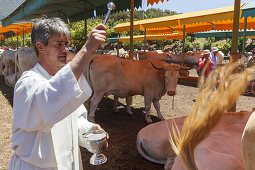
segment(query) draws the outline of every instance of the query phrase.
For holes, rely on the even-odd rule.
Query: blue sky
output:
[[[145,10],[149,8],[158,8],[163,10],[167,9],[171,11],[175,11],[178,13],[185,13],[199,11],[210,9],[218,8],[222,7],[233,6],[235,0],[169,0],[167,3],[166,0],[163,3],[159,2],[158,4],[151,6],[150,4],[147,8],[147,0],[143,0],[142,3],[142,9]],[[241,4],[244,3],[254,2],[255,0],[241,0]]]

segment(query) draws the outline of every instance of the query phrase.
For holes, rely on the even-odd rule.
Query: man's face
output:
[[[48,39],[48,45],[43,45],[44,50],[42,52],[42,56],[43,60],[47,60],[42,62],[47,62],[47,66],[46,70],[51,73],[55,73],[54,74],[62,67],[67,63],[67,54],[68,50],[67,45],[68,41],[66,37],[63,35],[56,35]]]
[[[213,54],[216,55],[218,51],[214,51]]]
[[[205,58],[209,58],[210,54],[205,54],[204,56]]]

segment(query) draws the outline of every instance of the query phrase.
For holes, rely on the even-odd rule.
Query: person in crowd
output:
[[[215,65],[211,66],[212,69],[216,68],[218,61],[217,54],[219,50],[217,47],[213,47],[211,50],[210,58],[211,60],[214,64]]]
[[[207,78],[212,69],[214,65],[213,61],[211,61],[210,56],[210,51],[208,50],[204,50],[201,55],[203,56],[199,59],[199,70],[198,75],[201,76],[202,70],[205,69],[204,77]]]
[[[82,169],[82,165],[79,145],[81,133],[83,134],[93,130],[104,132],[100,125],[92,123],[87,120],[87,111],[83,104],[90,96],[92,91],[82,73],[87,66],[93,52],[101,45],[105,42],[106,27],[102,24],[97,25],[90,33],[87,41],[80,50],[69,63],[67,63],[68,41],[70,37],[70,31],[67,25],[60,18],[47,19],[39,20],[34,26],[31,33],[32,41],[35,51],[38,56],[38,62],[31,70],[24,72],[16,84],[14,91],[13,107],[14,111],[12,127],[12,143],[11,147],[14,152],[11,158],[8,169],[13,170],[77,170]]]

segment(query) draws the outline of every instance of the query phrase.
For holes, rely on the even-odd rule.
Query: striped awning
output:
[[[181,34],[177,33],[177,34],[159,35],[146,35],[146,40],[162,40],[177,39],[181,39],[183,38],[183,34]],[[144,35],[136,35],[138,36],[133,36],[133,40],[136,41],[144,41]],[[130,41],[130,37],[129,36],[127,37],[121,37],[120,36],[119,41],[125,42],[123,41]]]
[[[149,6],[149,4],[152,5],[155,3],[158,4],[159,1],[161,1],[163,4],[164,1],[168,1],[168,0],[147,0],[147,6]]]
[[[164,17],[149,19],[142,20],[134,22],[134,30],[156,29],[161,30],[162,28],[183,29],[183,25],[186,25],[187,31],[190,32],[199,32],[206,31],[210,30],[218,24],[222,28],[225,22],[228,30],[229,28],[229,24],[233,19],[234,12],[234,8],[235,7],[231,6],[230,7],[226,7],[220,8],[201,11],[189,13],[175,15]],[[130,29],[130,24],[129,22],[127,23],[123,23],[119,24],[114,27],[115,31],[118,32],[129,31]]]
[[[5,35],[11,32],[14,32],[16,36],[17,35],[22,35],[23,33],[26,34],[31,33],[31,27],[33,27],[33,24],[31,23],[21,23],[19,24],[15,24],[4,27],[0,27],[0,33],[1,35]],[[9,37],[4,37],[7,38]]]

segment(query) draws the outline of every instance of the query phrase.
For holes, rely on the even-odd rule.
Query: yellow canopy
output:
[[[24,30],[24,34],[27,34],[31,32],[31,27],[34,25],[31,23],[22,23],[20,24],[15,24],[4,27],[0,27],[0,33],[4,33],[12,31],[16,33],[16,35],[22,35]]]
[[[167,35],[146,35],[146,40],[161,40],[176,39],[181,39],[183,38],[183,34],[167,34],[169,35],[165,34]],[[136,35],[138,36],[134,36],[133,39],[135,41],[144,41],[144,35]],[[123,41],[130,41],[130,37],[121,37],[120,36],[119,41],[125,42]]]
[[[233,22],[232,20],[228,20],[226,21],[219,21],[207,23],[198,23],[185,25],[185,32],[188,33],[192,33],[209,31],[213,29],[213,25],[214,26],[214,30],[219,31],[229,30],[229,31],[233,29]],[[253,29],[255,29],[255,18],[253,18],[249,17],[247,20],[247,28],[248,30]],[[239,20],[239,30],[243,30],[244,28],[244,18],[243,18]],[[183,32],[183,27],[182,25],[177,25],[179,26],[173,27],[174,30],[178,32]],[[159,30],[162,28],[158,28]]]
[[[171,28],[163,27],[159,29],[157,28],[150,28],[146,30],[146,35],[162,35],[169,34],[173,34],[173,29]]]
[[[142,30],[146,29],[152,29],[152,28],[160,30],[162,27],[169,28],[183,29],[183,24],[187,25],[187,27],[186,28],[191,30],[191,32],[198,32],[207,31],[212,29],[214,23],[221,23],[223,24],[232,21],[234,13],[234,7],[232,6],[228,6],[230,7],[226,7],[220,8],[207,10],[189,13],[183,14],[174,15],[170,16],[143,20],[137,21],[134,22],[134,30],[138,29]],[[116,32],[129,31],[130,29],[130,24],[129,22],[127,23],[122,23],[115,26],[114,28]],[[190,28],[188,28],[188,25],[191,25]]]

